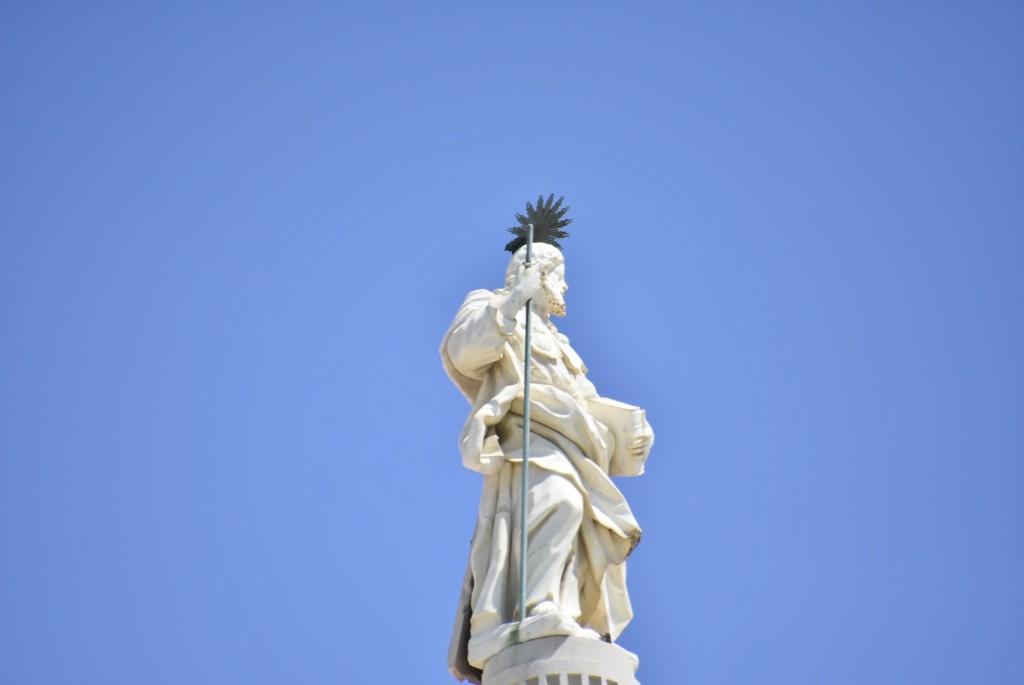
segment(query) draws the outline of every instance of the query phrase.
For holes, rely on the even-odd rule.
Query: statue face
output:
[[[564,296],[569,287],[565,280],[565,267],[563,262],[549,271],[544,275],[543,284],[543,288],[547,311],[551,314],[560,317],[564,317],[566,313],[566,308]]]
[[[542,271],[542,290],[543,298],[535,297],[532,306],[536,311],[557,316],[565,316],[565,304],[564,295],[568,288],[565,279],[564,259],[559,249],[546,243],[538,243],[534,245],[533,261]],[[506,271],[505,288],[512,288],[516,284],[519,272],[525,263],[526,246],[520,248],[510,259]]]

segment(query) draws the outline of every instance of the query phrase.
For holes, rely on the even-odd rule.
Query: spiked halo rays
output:
[[[535,208],[530,202],[526,202],[526,214],[515,214],[520,225],[508,228],[508,231],[517,236],[504,247],[508,251],[514,253],[527,242],[528,224],[534,224],[534,242],[544,242],[561,250],[558,240],[569,237],[569,233],[562,229],[572,222],[572,218],[564,218],[570,207],[561,207],[564,197],[560,197],[556,203],[552,192],[545,202],[543,195],[539,196]]]

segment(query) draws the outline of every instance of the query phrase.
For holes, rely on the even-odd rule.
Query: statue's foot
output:
[[[601,639],[601,635],[595,631],[580,625],[575,618],[562,611],[553,601],[546,600],[539,603],[530,610],[528,620],[538,619],[543,621],[549,630],[558,632],[552,634],[562,634],[591,639]],[[538,617],[545,617],[543,620]]]
[[[471,665],[483,669],[488,659],[506,646],[543,637],[558,636],[568,636],[587,639],[600,640],[602,636],[596,631],[582,626],[570,615],[562,611],[552,602],[540,602],[524,621],[503,624],[487,630],[479,629],[475,626],[471,634],[468,646],[468,660]]]
[[[537,616],[554,613],[558,611],[558,607],[554,602],[547,600],[539,603],[529,611],[530,616]]]

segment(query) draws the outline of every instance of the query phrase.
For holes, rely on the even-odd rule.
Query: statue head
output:
[[[540,269],[544,302],[535,302],[534,307],[555,316],[564,317],[566,312],[564,295],[568,288],[565,279],[564,257],[558,247],[542,242],[533,244],[532,267]],[[522,246],[514,252],[507,265],[505,287],[510,288],[514,286],[526,261],[526,246]]]

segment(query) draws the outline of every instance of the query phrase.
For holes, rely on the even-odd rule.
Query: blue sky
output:
[[[566,248],[569,311],[563,325],[603,395],[645,406],[658,438],[645,477],[621,482],[646,533],[628,568],[636,617],[620,642],[640,655],[642,683],[1007,683],[1024,681],[1024,143],[1024,6],[1011,2],[463,3],[6,3],[0,6],[0,682],[11,683],[451,683],[444,661],[479,494],[479,476],[461,468],[455,439],[469,407],[442,373],[436,346],[466,291],[501,284],[513,214],[538,193],[564,195],[575,220]]]

